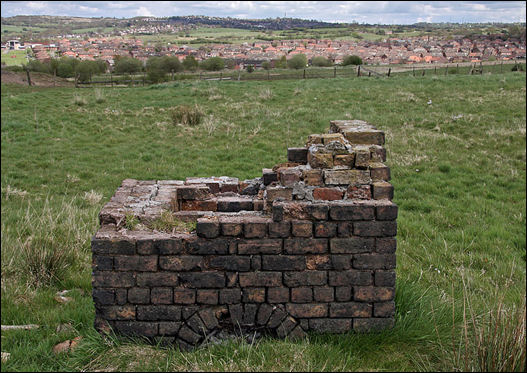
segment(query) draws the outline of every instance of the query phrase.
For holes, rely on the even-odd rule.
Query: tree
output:
[[[286,57],[285,55],[280,58],[280,59],[275,61],[275,65],[274,63],[275,68],[286,68],[287,66],[287,62]]]
[[[166,73],[163,68],[162,58],[158,57],[151,57],[146,61],[146,66],[147,76],[149,80],[155,83],[164,80]]]
[[[270,70],[272,66],[271,65],[270,61],[264,61],[262,64],[262,68],[266,70]]]
[[[342,64],[343,66],[352,65],[362,65],[362,60],[359,56],[353,55],[349,56],[346,56],[343,61]]]
[[[198,62],[195,58],[195,57],[191,55],[187,55],[183,61],[182,64],[184,69],[188,71],[196,71],[198,67]]]
[[[162,56],[160,60],[160,66],[162,70],[166,73],[174,72],[178,72],[183,70],[183,67],[181,63],[177,57],[173,56]]]
[[[79,81],[84,82],[86,82],[90,80],[93,75],[98,73],[99,72],[100,72],[97,62],[93,61],[85,60],[86,61],[81,61],[77,66],[75,71],[78,75],[79,77]]]
[[[140,60],[130,57],[121,57],[120,59],[115,62],[114,71],[118,74],[123,74],[127,73],[130,74],[135,73],[141,71],[143,64]]]
[[[305,68],[307,64],[307,57],[303,54],[296,54],[291,58],[287,61],[287,65],[289,68],[298,69]]]
[[[311,63],[313,67],[314,66],[317,66],[328,67],[333,65],[332,61],[322,56],[317,56],[313,58]]]
[[[248,65],[247,65],[246,69],[248,73],[252,73],[254,70],[254,65],[250,64]]]
[[[223,70],[225,64],[223,59],[219,57],[212,57],[202,62],[201,65],[202,68],[208,71],[219,71]]]

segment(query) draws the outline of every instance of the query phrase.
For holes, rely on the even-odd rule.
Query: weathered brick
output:
[[[291,317],[289,316],[284,319],[276,329],[277,336],[280,338],[284,338],[297,326],[297,322]]]
[[[395,254],[381,254],[374,253],[370,254],[359,254],[354,256],[353,263],[353,267],[357,269],[391,269],[395,268],[396,263],[396,259]]]
[[[203,258],[202,256],[197,256],[182,255],[178,256],[159,256],[159,264],[160,268],[164,270],[175,271],[193,271],[202,269],[204,267]]]
[[[114,326],[116,331],[123,335],[130,336],[155,337],[158,333],[158,323],[152,322],[125,321],[115,321]]]
[[[93,287],[130,287],[134,286],[134,275],[131,273],[116,273],[114,272],[104,271],[102,272],[94,272],[92,277],[92,281]]]
[[[180,273],[179,275],[181,283],[186,284],[194,288],[223,288],[225,285],[225,276],[223,272],[197,272],[193,273]]]
[[[397,218],[398,210],[398,206],[394,204],[391,205],[379,206],[376,207],[376,219],[379,220],[394,220]]]
[[[364,169],[368,167],[370,162],[371,157],[370,152],[369,150],[357,150],[355,154],[355,167],[357,168]]]
[[[284,220],[284,206],[281,204],[273,203],[270,205],[267,204],[267,206],[273,206],[271,207],[272,213],[272,220],[275,222],[280,222]]]
[[[252,221],[244,223],[244,234],[246,238],[262,238],[266,236],[267,232],[267,222],[265,221]]]
[[[168,321],[177,321],[181,320],[181,307],[172,305],[147,305],[143,306],[137,306],[137,320],[155,321],[159,320]]]
[[[258,310],[258,305],[249,303],[244,305],[244,313],[242,319],[242,325],[248,326],[252,326],[255,325],[257,312]]]
[[[239,276],[240,287],[259,287],[263,286],[268,287],[274,287],[282,285],[282,273],[276,272],[253,272],[249,273],[240,273]]]
[[[288,161],[297,163],[306,164],[307,162],[307,157],[308,149],[304,147],[305,148],[288,148],[287,153],[288,157]]]
[[[274,238],[282,238],[289,237],[291,230],[291,223],[288,221],[283,221],[279,222],[270,222],[268,225],[269,237]]]
[[[327,319],[309,319],[309,328],[314,331],[320,333],[345,333],[350,331],[352,327],[352,319],[331,319],[325,318]]]
[[[393,270],[376,270],[374,276],[375,281],[374,279],[375,286],[388,287],[394,287],[396,278],[395,271]]]
[[[298,303],[304,303],[313,301],[313,292],[311,287],[298,287],[296,288],[292,288],[291,291],[291,302]]]
[[[296,304],[294,303],[286,303],[286,309],[289,314],[294,317],[303,318],[308,318],[327,317],[328,312],[327,308],[327,304],[313,303]]]
[[[370,174],[373,181],[389,181],[390,179],[390,168],[383,164],[384,163],[377,162],[373,162],[369,164]]]
[[[202,185],[188,185],[184,186],[178,186],[176,190],[177,190],[177,199],[188,200],[203,200],[207,199],[210,195],[210,190],[208,186]]]
[[[261,270],[262,268],[262,259],[260,255],[251,255],[250,259],[251,263],[251,270],[255,271],[256,270]]]
[[[218,211],[218,203],[217,199],[210,199],[206,200],[185,200],[181,201],[180,206],[181,211]]]
[[[352,255],[331,255],[331,259],[332,269],[340,271],[341,270],[347,270],[351,268],[351,265]]]
[[[281,287],[270,287],[267,291],[267,301],[270,303],[281,303],[288,302],[289,300],[289,288]]]
[[[243,300],[242,298],[243,303],[261,303],[265,302],[265,288],[245,288],[243,291]]]
[[[208,257],[208,267],[212,269],[217,269],[231,271],[249,271],[251,266],[251,260],[249,257],[245,256],[227,255],[229,256],[224,256]]]
[[[379,253],[395,253],[396,249],[396,238],[394,237],[390,237],[386,238],[376,238],[376,251]]]
[[[128,302],[134,304],[146,304],[150,303],[150,289],[148,288],[134,288],[136,287],[128,289]]]
[[[203,323],[208,330],[211,330],[219,326],[218,319],[215,314],[215,310],[209,308],[207,309],[203,309],[198,312],[199,316],[203,322]]]
[[[280,168],[276,171],[278,172],[278,177],[281,185],[288,187],[292,187],[295,183],[301,181],[302,171],[296,168]]]
[[[369,252],[373,252],[375,248],[375,239],[371,238],[353,237],[348,238],[334,238],[330,239],[330,252],[333,254],[352,254]]]
[[[350,286],[337,286],[339,287],[335,287],[335,297],[336,301],[343,302],[348,301],[352,299],[352,287]]]
[[[293,238],[289,239],[284,239],[284,249],[286,253],[291,254],[316,254],[327,253],[328,249],[328,240],[324,238],[309,239],[303,238]]]
[[[395,314],[395,303],[394,301],[390,301],[388,302],[374,303],[373,312],[374,317],[393,317]]]
[[[379,130],[371,129],[366,129],[364,130],[344,130],[343,134],[347,140],[354,144],[373,144],[384,145],[384,132]]]
[[[194,304],[195,302],[195,290],[191,289],[174,289],[173,291],[173,295],[174,303],[177,304]]]
[[[368,200],[372,199],[372,189],[370,184],[362,184],[358,185],[350,185],[347,189],[347,198],[350,199],[355,199]]]
[[[297,256],[275,255],[262,255],[262,269],[265,270],[277,271],[290,270],[302,270],[306,269],[306,259],[302,256]]]
[[[110,305],[115,303],[115,295],[113,290],[96,289],[92,289],[92,294],[94,301],[96,305]]]
[[[249,240],[239,241],[238,246],[238,254],[246,255],[249,254],[277,254],[281,253],[282,249],[282,239],[263,239],[261,240]]]
[[[266,325],[273,311],[273,307],[268,304],[263,303],[259,308],[257,314],[256,321],[257,325]]]
[[[397,232],[397,226],[396,221],[376,221],[370,222],[362,221],[354,222],[354,234],[359,236],[378,237],[391,236],[395,236]]]
[[[219,291],[218,290],[206,289],[199,289],[197,290],[196,301],[197,303],[204,304],[214,305],[218,304],[218,295]]]
[[[353,232],[353,227],[352,222],[347,221],[337,222],[338,226],[338,236],[341,237],[348,237],[352,236]]]
[[[289,287],[307,286],[326,285],[327,283],[327,273],[324,271],[305,271],[303,272],[284,272],[284,284]]]
[[[262,172],[262,177],[264,185],[268,185],[272,183],[273,182],[278,181],[278,174],[270,169],[263,169]]]
[[[373,284],[373,277],[371,271],[363,271],[350,270],[346,271],[333,271],[329,272],[329,286],[342,286],[365,285],[369,285]]]
[[[223,212],[238,212],[243,210],[248,211],[253,211],[253,203],[252,199],[245,198],[231,197],[222,197],[218,199],[218,211]]]
[[[92,253],[96,255],[135,255],[135,243],[134,241],[114,239],[97,239],[93,238],[91,242]]]
[[[158,254],[158,248],[154,245],[154,240],[150,239],[140,239],[136,241],[136,249],[138,254],[141,255],[153,255]]]
[[[331,263],[330,259],[328,255],[306,255],[306,266],[308,270],[327,270],[332,269]]]
[[[173,302],[173,297],[172,288],[158,287],[156,287],[151,289],[150,296],[152,305],[153,304],[172,304]]]
[[[218,219],[199,218],[201,219],[197,219],[196,228],[196,232],[199,237],[212,238],[217,237],[220,233],[220,224]]]
[[[298,237],[311,237],[313,233],[313,226],[311,221],[294,220],[291,222],[292,226],[292,235]]]
[[[143,287],[153,287],[161,285],[166,286],[178,286],[178,277],[176,273],[155,272],[157,273],[141,273],[137,274],[137,285]]]
[[[361,184],[367,184],[371,182],[369,170],[349,169],[351,170],[324,170],[324,180],[325,184],[332,185],[338,185]]]
[[[363,286],[354,286],[354,300],[358,301],[369,302],[379,302],[390,301],[394,299],[395,293],[395,289],[392,287],[385,287]]]
[[[114,289],[115,297],[115,303],[119,305],[123,305],[127,303],[127,289],[123,288],[117,288],[119,289]]]
[[[380,331],[392,328],[394,324],[393,318],[358,318],[353,320],[353,328],[355,332],[362,333],[367,333],[371,332]]]
[[[112,270],[113,268],[113,257],[111,256],[102,256],[98,255],[98,256],[94,255],[92,258],[92,269],[95,271],[99,271]]]
[[[161,255],[173,255],[182,253],[184,249],[185,245],[184,241],[180,239],[174,239],[160,239],[154,240],[154,245],[157,249],[158,253]]]
[[[334,166],[345,166],[351,168],[354,166],[355,158],[355,153],[351,153],[349,154],[339,155],[335,155],[334,158]]]
[[[178,333],[178,337],[182,339],[188,343],[192,345],[196,345],[201,339],[201,335],[193,331],[191,328],[184,324],[180,329]]]
[[[188,249],[188,253],[191,254],[203,255],[212,254],[217,254],[222,255],[228,253],[229,244],[229,240],[225,239],[215,238],[217,239],[199,239],[189,242]]]
[[[332,302],[334,299],[334,287],[321,286],[319,287],[313,287],[313,291],[314,299],[317,302]]]
[[[158,258],[155,254],[155,256],[114,256],[114,267],[116,271],[142,271],[140,272],[157,271],[157,262]]]
[[[240,222],[221,222],[221,231],[222,235],[227,236],[241,236],[243,233],[243,224]]]
[[[325,238],[335,237],[337,234],[337,224],[332,222],[316,222],[315,221],[314,226],[315,237],[327,237]]]
[[[333,156],[331,153],[311,152],[312,151],[308,152],[308,162],[311,167],[317,169],[317,168],[322,169],[328,169],[333,168],[334,165],[333,160]]]
[[[267,328],[273,329],[279,326],[282,321],[288,316],[286,311],[282,308],[284,307],[279,305],[274,309],[267,323]]]
[[[323,185],[323,174],[321,169],[312,169],[308,170],[304,170],[303,173],[303,179],[306,185],[313,186],[318,186]]]
[[[219,303],[222,304],[233,304],[240,303],[241,299],[241,289],[237,288],[233,288],[229,289],[228,288],[224,289],[220,289],[219,292]]]
[[[100,316],[107,320],[130,320],[135,319],[136,315],[135,306],[131,305],[124,305],[120,306],[100,306],[97,308]]]
[[[188,319],[186,321],[186,325],[187,325],[195,332],[201,335],[205,335],[208,331],[207,328],[199,316],[199,315],[200,314],[196,313]]]
[[[197,305],[188,305],[184,306],[181,306],[181,312],[182,320],[185,320],[191,317],[194,313],[198,311],[200,307]]]
[[[338,200],[342,199],[344,195],[344,191],[340,189],[336,188],[315,188],[313,191],[313,198],[316,200]]]
[[[173,336],[178,335],[179,330],[182,325],[182,322],[159,322],[159,334],[162,335]]]
[[[394,189],[392,185],[388,182],[384,181],[373,182],[373,198],[377,200],[385,199],[392,200],[393,198]]]
[[[292,200],[292,188],[288,187],[276,186],[278,187],[268,187],[265,192],[265,199],[269,202],[276,200],[277,198],[281,198],[285,200]]]
[[[305,208],[306,212],[307,212],[310,219],[315,220],[327,220],[328,217],[329,207],[327,204],[317,203],[313,204],[307,204]]]
[[[372,308],[371,304],[366,303],[354,302],[342,302],[338,303],[331,303],[330,308],[329,317],[333,318],[344,317],[371,317],[372,312]]]
[[[374,220],[374,207],[372,206],[357,204],[352,204],[343,202],[342,204],[331,204],[329,214],[332,220]]]

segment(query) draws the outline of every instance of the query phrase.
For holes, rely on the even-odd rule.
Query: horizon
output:
[[[526,23],[526,6],[524,1],[468,1],[452,2],[442,1],[390,2],[384,1],[370,2],[352,1],[342,2],[336,1],[322,2],[318,1],[296,2],[270,1],[229,1],[225,2],[203,1],[168,2],[164,1],[103,2],[99,1],[32,1],[28,2],[14,1],[1,1],[2,19],[18,16],[58,16],[88,18],[105,18],[128,19],[138,17],[166,18],[176,16],[196,16],[256,20],[285,18],[320,21],[330,23],[396,25],[410,25],[420,23],[443,23],[462,24],[485,23]]]

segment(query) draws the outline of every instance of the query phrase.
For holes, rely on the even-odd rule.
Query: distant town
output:
[[[265,60],[270,62],[280,60],[284,56],[288,59],[297,54],[304,54],[310,62],[314,57],[321,56],[328,59],[334,64],[340,64],[346,56],[353,55],[359,56],[365,64],[382,65],[396,64],[439,63],[521,60],[526,58],[525,30],[522,37],[504,36],[500,34],[482,34],[474,37],[458,36],[405,36],[393,33],[391,30],[383,31],[378,40],[348,40],[307,38],[290,40],[265,40],[235,44],[228,43],[213,43],[199,46],[190,44],[174,43],[167,42],[163,44],[146,42],[135,35],[168,35],[180,32],[191,23],[193,17],[176,17],[178,22],[156,22],[156,18],[142,18],[140,23],[134,21],[126,27],[105,35],[92,33],[86,34],[67,34],[51,37],[42,43],[20,39],[12,39],[1,45],[3,51],[28,49],[27,59],[35,58],[43,63],[52,58],[70,57],[82,60],[104,60],[110,68],[120,56],[132,57],[144,61],[153,56],[175,56],[182,60],[191,54],[199,62],[215,56],[234,61],[234,69],[241,69],[250,64],[258,68]],[[219,24],[216,18],[207,17],[208,23],[200,19],[200,25],[205,24],[209,27],[246,27],[250,29],[261,27],[278,27],[272,23],[256,24],[246,21],[240,25],[229,19]],[[281,22],[288,27],[295,27],[294,23]],[[325,23],[317,27],[329,27]]]

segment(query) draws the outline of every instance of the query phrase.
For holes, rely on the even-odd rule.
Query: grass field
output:
[[[27,51],[25,50],[14,50],[12,51],[8,51],[7,53],[3,53],[3,51],[0,55],[2,64],[9,66],[27,64],[27,57],[26,59]],[[11,57],[14,56],[16,57]]]
[[[347,78],[259,82],[180,81],[141,88],[103,89],[45,88],[2,85],[1,138],[1,269],[1,325],[38,324],[41,328],[24,331],[2,331],[2,351],[12,354],[2,366],[2,371],[47,370],[264,371],[304,370],[323,371],[508,370],[525,368],[525,332],[526,218],[526,92],[525,73],[462,75],[352,79]],[[97,229],[97,214],[125,178],[150,179],[180,179],[189,176],[233,176],[242,179],[261,176],[261,169],[286,160],[286,147],[302,146],[308,134],[326,132],[331,119],[365,119],[386,132],[388,161],[395,190],[394,200],[399,206],[395,329],[383,334],[310,335],[307,340],[297,342],[263,339],[252,345],[238,340],[185,353],[136,340],[104,339],[93,330],[94,307],[91,298],[90,239]],[[170,109],[180,104],[198,104],[206,117],[196,128],[173,125]],[[505,360],[497,354],[511,351],[499,344],[515,338],[517,365],[493,366],[491,362]],[[82,335],[79,347],[69,354],[53,355],[54,344]],[[62,305],[53,299],[57,291],[68,289],[73,300]],[[477,358],[486,347],[488,354]]]

